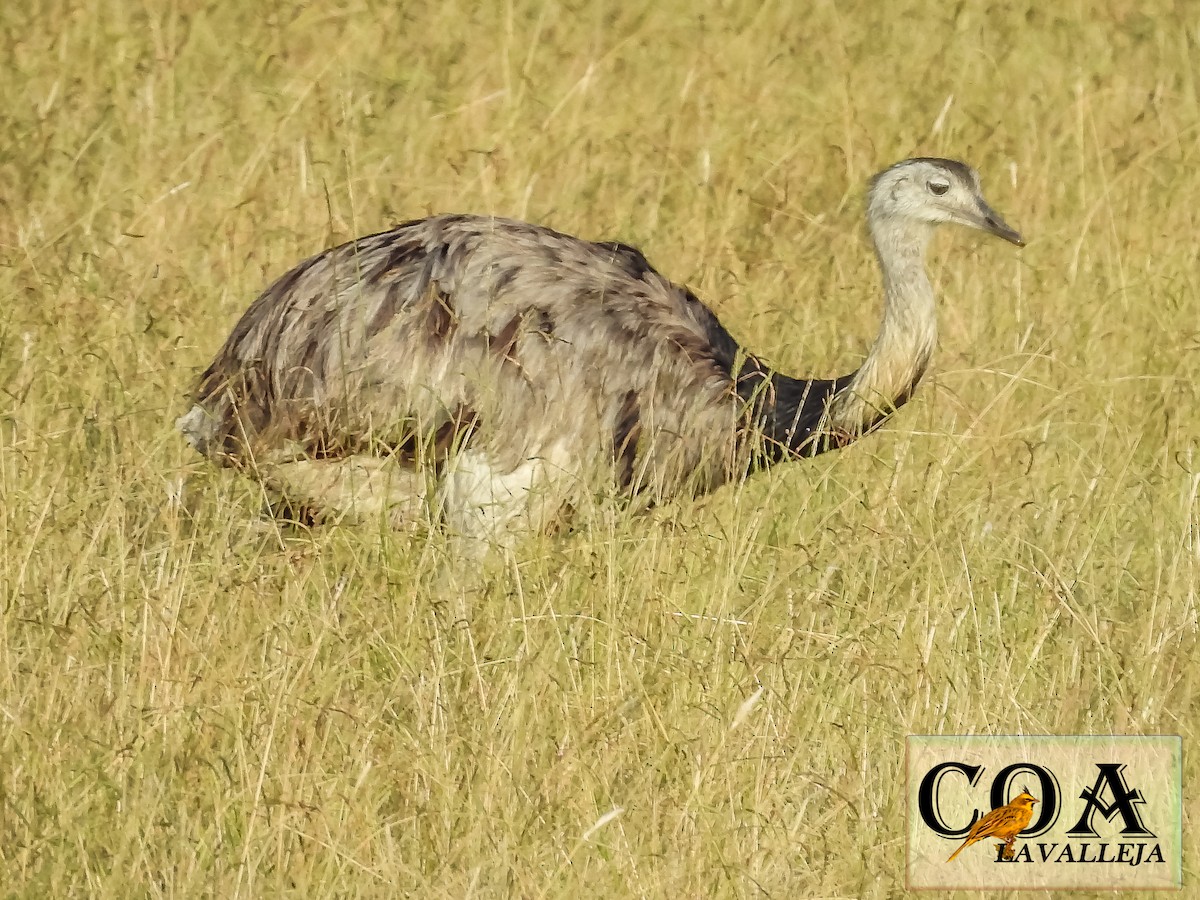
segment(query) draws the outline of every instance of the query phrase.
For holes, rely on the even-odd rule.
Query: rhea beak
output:
[[[1025,242],[1021,235],[1004,221],[998,213],[985,203],[980,202],[978,227],[991,233],[1019,247],[1025,247]]]

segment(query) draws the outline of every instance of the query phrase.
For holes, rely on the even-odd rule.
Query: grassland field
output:
[[[904,891],[904,736],[915,733],[1170,733],[1184,736],[1184,881],[1196,884],[1200,689],[1200,9],[1188,2],[865,2],[376,2],[238,4],[147,0],[40,0],[0,4],[0,897],[896,897]],[[826,376],[856,367],[879,323],[880,284],[861,221],[866,179],[907,155],[957,156],[980,168],[989,200],[1029,238],[1024,251],[962,231],[940,234],[930,257],[940,305],[940,343],[928,381],[887,427],[851,448],[640,517],[600,508],[576,533],[534,541],[466,588],[448,583],[445,539],[368,527],[285,528],[262,516],[259,488],[199,460],[172,429],[197,375],[255,294],[295,262],[329,245],[434,211],[509,215],[639,246],[662,272],[693,286],[744,344],[789,373]]]

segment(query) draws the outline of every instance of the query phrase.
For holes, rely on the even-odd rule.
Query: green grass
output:
[[[631,896],[894,897],[904,886],[903,740],[906,733],[1017,732],[1181,733],[1185,742],[1185,880],[1196,880],[1200,419],[1200,34],[1187,4],[927,2],[655,4],[443,3],[221,4],[81,0],[0,6],[0,888],[8,897]],[[980,168],[989,198],[1031,241],[1025,251],[962,232],[939,237],[932,260],[943,316],[932,377],[888,427],[848,451],[774,471],[699,502],[636,519],[603,509],[577,535],[532,543],[511,566],[452,588],[442,541],[347,527],[280,534],[261,520],[255,486],[209,469],[171,431],[196,375],[257,291],[296,261],[332,243],[436,210],[506,214],[640,246],[662,271],[694,286],[745,344],[792,374],[828,375],[854,368],[878,323],[878,283],[860,221],[865,178],[911,154],[959,155]]]

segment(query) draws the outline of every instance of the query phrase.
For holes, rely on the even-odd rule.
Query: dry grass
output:
[[[803,15],[790,3],[655,4],[463,3],[217,4],[79,0],[0,6],[0,603],[0,890],[13,897],[523,896],[894,896],[903,888],[903,737],[911,732],[1166,732],[1196,739],[1200,562],[1200,32],[1186,3],[1046,4],[817,2]],[[254,294],[295,261],[333,242],[433,210],[495,212],[640,244],[660,268],[708,297],[738,338],[794,374],[848,371],[862,355],[878,317],[877,281],[860,226],[862,184],[874,169],[914,152],[964,156],[982,170],[990,198],[1032,241],[1026,251],[961,233],[939,238],[934,268],[943,298],[942,338],[932,379],[887,429],[847,452],[780,469],[695,505],[640,519],[600,514],[580,534],[527,547],[519,564],[450,589],[440,542],[345,528],[279,534],[260,520],[255,488],[199,464],[170,429],[197,372]],[[1185,755],[1185,880],[1196,879],[1196,760]],[[174,501],[186,475],[193,515]]]

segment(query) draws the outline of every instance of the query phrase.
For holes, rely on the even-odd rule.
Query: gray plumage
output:
[[[870,430],[906,401],[924,372],[936,335],[933,295],[922,261],[934,225],[955,221],[1022,243],[983,200],[975,170],[949,160],[915,159],[897,164],[874,177],[868,200],[868,223],[883,273],[885,306],[882,330],[861,369],[843,378],[808,380],[787,378],[742,349],[694,293],[660,275],[637,249],[616,242],[591,242],[525,223],[490,217],[447,215],[409,222],[321,253],[284,274],[249,307],[201,379],[192,410],[176,423],[192,445],[211,459],[252,472],[273,490],[317,511],[372,513],[385,509],[397,523],[433,507],[456,531],[485,541],[547,524],[606,484],[652,501],[679,494],[703,492],[780,459],[810,456],[848,443]]]

